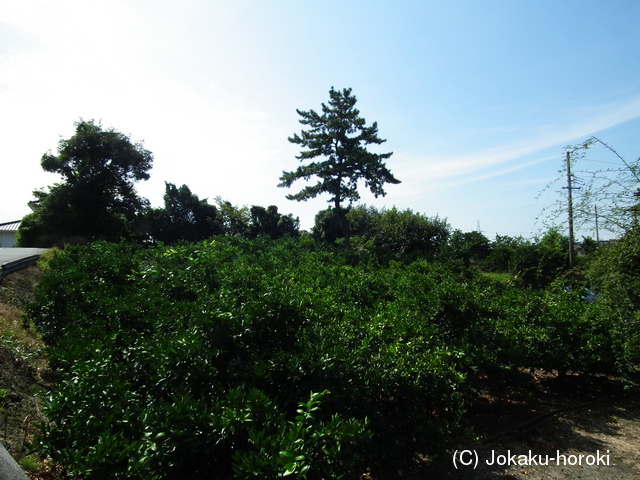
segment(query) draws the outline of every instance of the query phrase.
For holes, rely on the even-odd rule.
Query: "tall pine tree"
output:
[[[343,206],[345,201],[351,204],[359,200],[358,183],[362,179],[375,197],[387,195],[382,186],[386,183],[400,184],[383,162],[392,156],[392,152],[380,154],[373,153],[367,150],[369,144],[381,144],[387,141],[378,137],[378,127],[376,121],[369,127],[355,107],[357,100],[349,87],[339,92],[332,87],[329,93],[330,97],[328,104],[322,103],[322,114],[312,110],[306,111],[296,110],[301,117],[299,121],[310,128],[292,136],[288,140],[305,148],[296,158],[302,162],[311,161],[292,171],[282,173],[280,187],[289,187],[298,179],[308,180],[313,176],[318,177],[317,184],[305,186],[299,193],[287,195],[289,200],[304,201],[323,193],[330,194],[329,202],[333,203],[345,240],[345,245],[349,246],[349,227],[345,216],[348,209]]]

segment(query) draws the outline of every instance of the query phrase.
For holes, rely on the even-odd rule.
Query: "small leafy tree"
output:
[[[449,233],[449,226],[445,220],[438,217],[429,217],[408,209],[402,211],[396,208],[376,210],[372,206],[368,211],[371,218],[371,224],[368,231],[364,230],[363,218],[357,219],[356,210],[362,209],[355,209],[347,215],[349,222],[359,234],[371,239],[380,253],[388,257],[392,256],[398,259],[410,259],[419,256],[435,257],[446,243]]]
[[[149,233],[153,240],[170,244],[183,240],[191,242],[200,241],[222,233],[221,219],[215,206],[209,204],[206,199],[199,199],[197,195],[193,194],[185,184],[180,187],[165,181],[166,188],[164,198],[165,208],[151,210],[147,216],[149,225]]]
[[[235,206],[228,201],[224,200],[220,197],[216,197],[215,201],[222,220],[222,226],[224,235],[239,237],[246,237],[248,233],[251,216],[249,209],[245,206]]]
[[[402,211],[394,207],[390,209],[378,209],[372,206],[361,205],[350,209],[346,215],[346,220],[351,233],[365,243],[374,248],[380,258],[410,259],[417,256],[435,257],[445,245],[448,237],[450,228],[446,220],[438,217],[429,217],[408,209]],[[316,217],[312,233],[316,239],[330,243],[336,241],[340,234],[339,221],[333,209],[328,209],[319,213]]]
[[[555,229],[551,229],[540,238],[532,241],[519,237],[513,237],[497,235],[484,262],[484,269],[488,271],[508,272],[520,279],[527,285],[539,288],[545,287],[569,268],[567,255],[568,247],[568,238]]]
[[[18,232],[18,242],[20,246],[38,246],[47,247],[59,242],[85,240],[116,240],[133,235],[133,226],[138,216],[148,206],[148,201],[137,195],[134,185],[137,181],[148,179],[153,155],[139,143],[134,143],[125,135],[112,129],[105,130],[93,121],[81,120],[75,124],[76,131],[72,138],[60,140],[57,155],[46,153],[40,162],[45,171],[60,174],[63,181],[52,186],[48,191],[34,191],[36,200],[31,203],[34,212],[26,217]]]
[[[286,215],[280,214],[276,206],[272,205],[266,208],[253,205],[250,210],[251,218],[249,228],[249,237],[254,238],[262,234],[267,235],[274,239],[282,237],[286,235],[297,236],[299,233],[299,219],[294,217],[290,214]]]
[[[455,230],[450,236],[448,244],[448,254],[453,258],[462,260],[464,264],[469,265],[473,262],[482,262],[491,252],[491,241],[479,231],[463,232],[460,230]]]
[[[627,363],[631,365],[637,365],[640,360],[640,288],[640,229],[631,229],[620,239],[609,243],[598,250],[586,269],[586,274],[591,286],[598,295],[598,301],[605,305],[608,310],[607,317],[612,319],[614,323],[614,335],[623,343],[623,358],[619,359],[620,363]]]
[[[583,252],[587,255],[591,254],[597,251],[600,247],[600,243],[591,237],[587,237],[583,236],[583,240],[581,243],[581,248]]]
[[[315,240],[328,243],[334,243],[337,239],[341,237],[341,233],[340,222],[334,209],[328,208],[318,212],[315,216],[314,225],[311,231],[312,236]]]
[[[338,91],[332,87],[329,93],[330,97],[328,104],[322,103],[322,114],[313,110],[296,112],[301,116],[300,123],[311,128],[292,135],[288,140],[305,148],[297,157],[302,162],[311,161],[293,171],[284,172],[280,178],[280,187],[289,187],[298,179],[308,180],[314,176],[320,178],[316,184],[307,186],[296,194],[286,195],[289,200],[304,201],[326,192],[331,196],[329,200],[337,213],[345,240],[345,246],[349,245],[350,229],[345,217],[347,209],[343,208],[344,202],[352,203],[359,200],[358,183],[362,179],[375,197],[387,195],[383,188],[385,183],[400,184],[383,162],[392,156],[392,152],[380,154],[369,152],[366,147],[371,144],[378,145],[386,141],[378,136],[378,127],[376,121],[370,126],[366,126],[365,120],[355,106],[357,100],[349,88]],[[323,157],[323,161],[312,161]]]

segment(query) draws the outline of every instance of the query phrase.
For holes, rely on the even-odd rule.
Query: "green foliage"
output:
[[[509,287],[504,287],[500,296],[495,297],[499,303],[497,312],[503,312],[497,316],[491,328],[492,332],[484,336],[491,338],[491,349],[495,355],[491,362],[494,367],[498,365],[540,368],[548,371],[567,372],[608,373],[618,371],[619,345],[611,336],[612,324],[602,313],[602,306],[597,302],[591,302],[585,299],[586,290],[582,284],[557,281],[542,291]]]
[[[421,257],[435,258],[445,247],[449,234],[450,228],[446,221],[437,217],[427,217],[409,209],[401,211],[396,208],[379,210],[372,206],[364,205],[350,208],[345,216],[353,237],[354,249],[360,252],[367,251],[380,260],[387,261],[392,259],[406,261]],[[333,209],[328,209],[316,215],[316,222],[312,232],[317,240],[333,243],[341,236],[338,217]]]
[[[463,232],[459,230],[455,230],[449,237],[446,252],[447,256],[457,259],[462,260],[464,264],[468,266],[473,262],[483,262],[491,252],[491,243],[489,239],[480,232],[473,231],[471,232]]]
[[[343,234],[340,224],[340,220],[335,210],[331,208],[319,211],[315,216],[314,225],[311,232],[313,238],[318,241],[333,244],[340,238],[342,238]]]
[[[143,228],[153,243],[162,242],[166,244],[174,244],[180,242],[198,242],[219,235],[237,236],[247,238],[255,238],[261,235],[266,235],[273,239],[289,236],[297,236],[299,232],[299,220],[290,214],[286,215],[279,213],[277,207],[272,205],[266,208],[260,206],[244,207],[237,207],[216,197],[217,206],[211,205],[205,200],[201,200],[184,185],[178,188],[170,183],[166,183],[165,204],[164,209],[153,209],[146,212]]]
[[[51,187],[48,192],[38,191],[33,192],[35,199],[30,205],[36,206],[34,211],[23,218],[16,235],[16,245],[20,247],[36,247],[47,248],[57,244],[70,242],[79,243],[87,239],[83,236],[74,235],[66,233],[76,229],[76,219],[69,213],[69,205],[70,189],[63,185],[58,184]],[[60,212],[67,212],[67,214],[60,214]]]
[[[211,205],[205,200],[201,200],[185,185],[178,187],[171,183],[165,182],[164,209],[150,209],[146,214],[146,224],[145,229],[152,240],[169,244],[173,244],[182,241],[200,241],[222,233],[222,220],[215,206]]]
[[[229,202],[224,200],[220,197],[216,197],[216,202],[222,221],[223,231],[225,235],[237,237],[238,236],[247,237],[251,220],[250,210],[245,206],[234,206]]]
[[[266,208],[258,206],[252,206],[250,210],[251,217],[249,227],[248,238],[255,238],[260,235],[267,235],[273,239],[280,238],[287,235],[296,236],[299,234],[299,219],[292,216],[291,214],[285,215],[279,213],[277,207],[272,205]]]
[[[600,247],[600,243],[591,237],[584,237],[583,235],[583,240],[581,244],[581,249],[585,255],[589,255],[597,251]]]
[[[363,118],[359,117],[359,111],[355,107],[357,100],[351,93],[351,89],[336,90],[332,87],[329,93],[330,97],[328,105],[322,103],[322,115],[313,110],[296,112],[301,116],[300,123],[310,126],[310,130],[295,134],[288,140],[309,150],[302,151],[296,158],[302,161],[326,156],[326,161],[301,166],[294,172],[283,172],[280,186],[290,187],[294,181],[301,178],[308,179],[313,175],[321,178],[317,185],[305,187],[300,193],[287,197],[296,200],[306,200],[314,197],[321,193],[328,193],[332,196],[329,201],[335,203],[335,208],[339,209],[343,201],[353,202],[360,198],[357,188],[358,181],[362,179],[375,196],[384,195],[383,184],[388,183],[399,183],[382,162],[390,157],[393,153],[377,154],[365,150],[367,145],[386,142],[377,135],[377,122],[367,127]]]
[[[35,475],[42,467],[42,461],[34,455],[29,455],[20,459],[19,462],[20,467],[27,472],[33,472]]]
[[[401,211],[394,207],[390,209],[383,209],[378,212],[373,212],[373,228],[370,232],[362,231],[363,235],[373,240],[374,245],[381,250],[394,254],[401,258],[411,255],[420,255],[430,257],[435,257],[446,242],[449,232],[449,227],[446,221],[437,217],[430,218],[418,213],[415,213],[409,209]]]
[[[49,358],[62,377],[45,408],[49,419],[39,449],[62,462],[80,478],[274,478],[281,476],[310,479],[354,478],[370,467],[382,479],[410,465],[417,455],[436,456],[447,447],[473,393],[469,378],[478,371],[495,368],[536,367],[564,371],[612,372],[620,346],[599,302],[583,301],[580,285],[553,284],[543,292],[490,282],[471,270],[418,259],[413,262],[368,262],[343,250],[292,237],[275,240],[262,236],[252,240],[224,236],[203,243],[145,248],[102,243],[68,249],[52,258],[29,313],[49,345]]]
[[[249,431],[249,449],[236,451],[233,456],[233,466],[238,478],[252,478],[261,477],[274,478],[278,477],[307,478],[349,478],[347,474],[357,474],[348,467],[359,453],[352,447],[369,436],[365,432],[366,422],[353,419],[343,420],[337,415],[324,422],[318,422],[315,411],[319,411],[322,397],[330,392],[311,393],[309,402],[300,402],[294,419],[289,421],[283,416],[272,426],[272,430]],[[254,421],[249,416],[246,421]]]
[[[549,230],[539,240],[531,241],[518,237],[501,236],[497,235],[495,240],[491,245],[491,249],[483,263],[483,268],[488,271],[499,272],[509,272],[518,278],[526,285],[538,288],[543,288],[547,286],[563,272],[568,270],[568,239],[556,230]]]
[[[138,143],[132,143],[128,137],[112,129],[103,130],[101,125],[82,120],[76,123],[76,133],[69,139],[60,140],[57,156],[47,153],[42,158],[41,164],[44,171],[61,174],[63,182],[55,184],[47,192],[35,191],[34,211],[23,220],[18,233],[18,245],[23,246],[49,247],[55,244],[87,242],[93,240],[115,240],[134,237],[134,221],[147,205],[146,201],[138,196],[134,187],[135,182],[149,178],[148,172],[152,164],[152,154]]]
[[[515,238],[507,236],[497,235],[491,246],[491,250],[485,259],[483,267],[486,271],[493,272],[512,272],[514,266],[512,262],[512,258],[516,249],[521,246],[527,245],[527,242],[522,238]]]
[[[598,301],[602,303],[608,316],[613,320],[615,327],[613,334],[623,345],[624,354],[620,360],[625,361],[630,365],[636,365],[640,360],[640,336],[639,332],[640,316],[640,233],[637,228],[631,230],[619,240],[613,241],[596,251],[586,273],[592,288],[598,295]]]
[[[136,468],[157,472],[180,471],[185,479],[207,469],[233,474],[230,451],[240,451],[234,465],[253,465],[249,439],[264,430],[268,442],[291,442],[291,432],[285,429],[276,434],[272,429],[311,391],[331,390],[312,430],[300,433],[305,439],[304,451],[293,450],[294,460],[304,454],[307,478],[322,478],[331,464],[336,476],[366,463],[392,469],[408,461],[416,451],[434,452],[446,443],[446,433],[462,411],[460,356],[419,329],[436,332],[429,316],[421,316],[421,324],[415,324],[400,307],[393,307],[394,289],[389,283],[404,270],[374,271],[346,265],[338,254],[311,250],[305,243],[291,239],[273,243],[262,237],[250,242],[224,237],[212,243],[140,250],[126,245],[93,244],[80,248],[70,248],[52,260],[30,315],[50,344],[50,360],[64,375],[48,406],[48,414],[57,427],[46,430],[45,450],[89,477],[122,475],[137,478]],[[211,426],[231,391],[246,395],[255,388],[275,405],[272,422],[240,422],[244,427]],[[144,461],[139,455],[143,445],[162,431],[173,441],[162,454]],[[268,447],[258,442],[258,450],[291,451],[275,444]],[[342,438],[345,443],[338,452],[328,446]],[[374,439],[365,443],[364,424]],[[397,315],[406,317],[402,322],[392,320]],[[326,439],[316,432],[332,432]]]

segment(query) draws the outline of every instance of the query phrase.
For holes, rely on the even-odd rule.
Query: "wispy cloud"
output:
[[[553,178],[549,177],[544,178],[537,177],[533,178],[526,178],[517,180],[502,182],[500,186],[510,188],[519,187],[526,187],[534,185],[542,185],[547,184],[553,180]]]
[[[542,158],[522,162],[521,159],[554,147],[561,147],[589,137],[603,130],[640,117],[640,97],[620,102],[596,106],[583,107],[570,119],[558,124],[530,128],[528,137],[510,144],[473,153],[454,156],[417,156],[407,155],[404,162],[403,173],[406,178],[414,178],[421,181],[427,180],[433,183],[455,178],[461,179],[455,184],[475,182],[514,172],[556,158],[548,155]],[[487,172],[487,170],[503,164],[510,164],[507,168]]]

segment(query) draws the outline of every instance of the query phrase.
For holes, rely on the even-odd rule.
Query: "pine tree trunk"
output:
[[[340,205],[339,199],[336,199],[335,204],[335,209],[338,215],[339,224],[343,234],[345,248],[350,249],[350,229],[349,224],[346,218],[346,214],[347,210],[342,208]]]
[[[345,210],[340,209],[338,213],[340,226],[341,227],[344,239],[344,245],[346,249],[350,249],[350,229],[349,224],[346,218]]]

